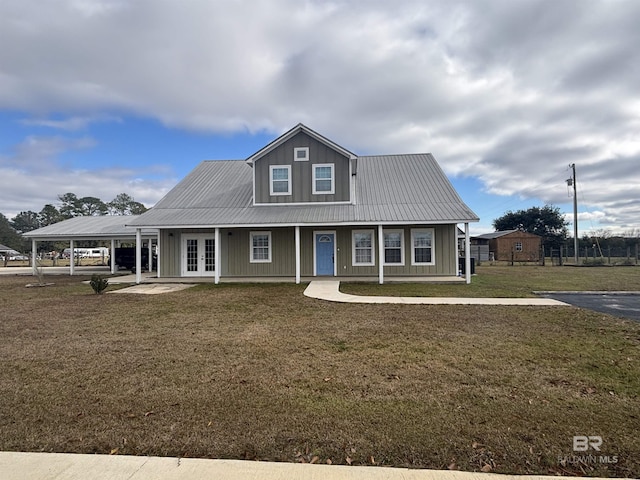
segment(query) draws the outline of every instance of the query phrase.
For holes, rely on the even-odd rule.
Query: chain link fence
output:
[[[578,249],[578,265],[640,265],[640,247],[638,243],[627,247],[609,247],[601,248],[596,245],[589,247],[583,246]],[[554,248],[550,249],[550,255],[553,265],[576,265],[576,259],[575,251],[573,246]]]

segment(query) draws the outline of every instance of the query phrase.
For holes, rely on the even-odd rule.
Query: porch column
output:
[[[219,284],[220,278],[220,271],[221,267],[220,262],[221,257],[220,240],[221,236],[220,235],[220,231],[219,227],[216,227],[214,237],[214,284]]]
[[[151,272],[153,267],[153,263],[152,254],[153,250],[152,245],[152,239],[148,237],[148,272]]]
[[[295,225],[295,273],[296,277],[295,280],[296,284],[300,284],[301,280],[301,269],[300,234],[300,227]]]
[[[161,278],[161,264],[160,260],[161,250],[161,236],[160,231],[158,231],[157,240],[157,278]]]
[[[383,226],[378,224],[378,252],[379,274],[379,284],[384,284],[384,247]]]
[[[142,239],[141,238],[141,229],[137,227],[136,232],[136,274],[136,284],[140,284],[142,279],[141,272],[142,267],[141,260]]]
[[[70,275],[72,276],[74,275],[75,265],[75,252],[74,241],[72,238],[70,241]]]
[[[471,284],[471,277],[470,242],[470,235],[469,224],[467,221],[465,224],[465,278],[466,284]]]
[[[110,253],[110,260],[111,274],[115,274],[116,272],[115,257],[115,240],[111,238]]]
[[[36,238],[32,239],[32,253],[31,258],[32,262],[32,273],[35,277],[37,274],[37,269],[36,264],[37,256],[36,252],[37,246]],[[9,256],[9,252],[6,252],[5,255]]]

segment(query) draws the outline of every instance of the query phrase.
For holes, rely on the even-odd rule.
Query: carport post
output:
[[[300,226],[295,226],[295,280],[296,284],[300,284],[301,280],[301,269],[300,246]]]
[[[379,284],[384,284],[384,242],[383,231],[383,227],[380,223],[378,226],[378,247],[379,279]]]
[[[74,241],[72,238],[70,241],[70,275],[72,276],[74,275],[75,265],[75,254]]]
[[[148,237],[148,272],[151,272],[153,267],[152,256],[152,239]]]
[[[32,259],[31,257],[32,263],[32,272],[35,277],[37,274],[36,259],[37,243],[35,238],[33,239],[32,240]],[[5,255],[8,255],[8,252],[6,252]]]
[[[111,238],[110,258],[111,275],[116,273],[115,256],[115,240]]]
[[[136,232],[136,284],[140,284],[142,279],[141,272],[142,265],[141,262],[141,252],[142,244],[141,233],[141,229],[137,227]]]
[[[470,234],[469,224],[467,221],[465,224],[465,278],[466,284],[471,284],[471,269]]]

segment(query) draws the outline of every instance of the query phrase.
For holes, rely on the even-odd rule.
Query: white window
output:
[[[250,263],[271,263],[271,232],[262,232],[250,232]]]
[[[515,249],[517,252],[521,252],[523,249],[523,247],[522,242],[516,242],[515,245]]]
[[[352,266],[370,266],[375,265],[374,254],[374,230],[354,230],[352,234]]]
[[[270,165],[270,195],[291,195],[291,166],[285,165],[282,166],[278,165]]]
[[[384,240],[384,265],[404,265],[404,230],[384,230],[383,234]]]
[[[334,194],[335,190],[334,185],[334,164],[317,164],[313,166],[313,183],[312,194]]]
[[[428,229],[411,229],[412,249],[412,265],[435,265],[434,246],[434,230],[430,228]]]
[[[296,147],[298,148],[294,148],[294,161],[308,161],[309,159],[309,147]]]

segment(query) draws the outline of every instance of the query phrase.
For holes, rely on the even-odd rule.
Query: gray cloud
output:
[[[103,115],[135,114],[157,119],[172,127],[206,132],[265,131],[276,134],[301,121],[359,153],[432,151],[450,174],[480,177],[489,191],[557,202],[566,202],[566,166],[575,161],[587,204],[622,225],[638,225],[640,172],[633,165],[640,155],[640,100],[637,87],[640,74],[640,3],[633,0],[606,1],[488,0],[370,2],[274,0],[270,2],[141,0],[137,2],[98,0],[48,2],[25,0],[0,5],[0,108],[20,111],[46,122],[50,113],[65,114],[70,118],[58,128],[71,128],[82,119]]]

